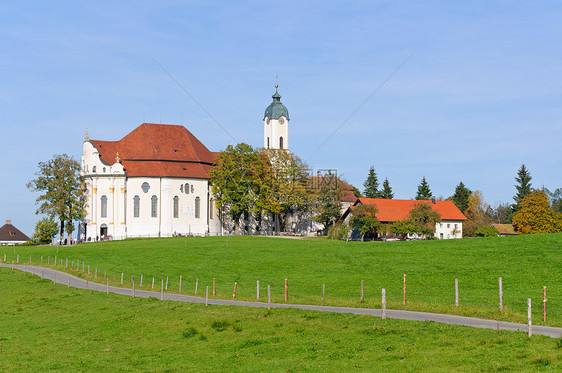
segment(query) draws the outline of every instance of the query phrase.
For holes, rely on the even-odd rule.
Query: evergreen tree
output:
[[[530,173],[523,163],[520,169],[519,169],[516,177],[515,178],[518,184],[515,185],[517,192],[513,198],[516,203],[512,207],[514,213],[520,209],[520,201],[532,192],[531,182],[532,178]]]
[[[421,182],[418,186],[417,193],[415,199],[418,200],[427,200],[431,198],[432,197],[432,193],[430,189],[429,185],[425,177],[424,175]]]
[[[380,197],[386,199],[392,199],[394,196],[394,194],[391,187],[390,188],[389,182],[387,178],[385,178],[385,180],[382,185],[382,189]]]
[[[364,184],[365,191],[364,194],[366,198],[379,198],[380,195],[378,189],[379,184],[377,175],[373,166],[371,166],[369,170],[369,173],[367,178]]]
[[[465,186],[462,181],[461,181],[457,187],[456,186],[455,192],[452,198],[453,203],[458,207],[460,211],[464,213],[467,209],[469,204],[469,196],[471,195],[472,191],[471,191],[467,188]]]

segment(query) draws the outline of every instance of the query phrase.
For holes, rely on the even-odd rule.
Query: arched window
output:
[[[174,218],[178,218],[179,216],[179,198],[178,196],[174,196],[173,201],[173,216]]]
[[[103,218],[107,218],[107,197],[104,195],[102,195],[101,198],[101,217]]]
[[[184,190],[186,194],[189,194],[189,183],[185,183]]]
[[[200,197],[196,197],[195,200],[195,218],[200,218]]]
[[[133,199],[134,215],[135,218],[138,218],[140,215],[140,197],[137,195],[135,195]]]
[[[157,211],[158,201],[158,197],[155,195],[154,194],[151,198],[151,217],[155,218],[156,216],[157,218]]]
[[[270,148],[270,139],[271,138],[267,137],[267,148]]]
[[[92,172],[95,173],[96,173],[96,166],[93,166]]]
[[[146,182],[145,182],[141,185],[141,188],[145,194],[146,193],[149,191],[150,188],[150,185]]]
[[[214,205],[214,200],[212,199],[210,199],[209,204],[209,217],[210,219],[214,219],[214,211],[213,213]]]
[[[279,142],[279,148],[282,149],[283,149],[283,137],[280,137]]]

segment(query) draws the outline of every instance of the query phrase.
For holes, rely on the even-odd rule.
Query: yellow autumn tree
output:
[[[554,212],[550,205],[548,197],[544,191],[540,190],[535,190],[520,201],[520,209],[513,215],[513,223],[515,230],[524,234],[552,233],[557,232],[562,232],[562,213],[558,213]]]

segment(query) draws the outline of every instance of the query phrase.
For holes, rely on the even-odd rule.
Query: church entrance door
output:
[[[107,234],[108,228],[106,224],[102,224],[100,227],[100,237],[101,239],[105,239],[107,238]]]

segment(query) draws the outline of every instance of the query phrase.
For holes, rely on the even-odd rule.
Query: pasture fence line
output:
[[[472,279],[460,283],[459,278],[452,278],[451,284],[424,284],[420,278],[410,276],[408,287],[406,282],[407,276],[403,273],[399,287],[388,283],[384,287],[371,281],[359,280],[355,286],[337,280],[316,282],[295,278],[291,278],[291,301],[298,303],[321,304],[328,302],[335,305],[352,305],[354,301],[369,307],[380,307],[385,310],[389,307],[401,309],[400,304],[405,307],[408,294],[408,303],[415,306],[440,307],[452,305],[456,308],[476,309],[481,308],[499,310],[499,314],[519,312],[520,316],[526,305],[530,326],[532,321],[531,298],[522,298],[520,290],[510,289],[505,293],[504,277],[497,277],[497,287],[495,291],[489,282],[483,286]],[[227,288],[230,287],[232,299],[256,300],[260,302],[260,280],[255,280],[255,294],[252,298],[249,284],[246,280],[225,281],[223,276],[219,276],[220,285],[216,277],[207,276],[206,298],[210,296],[225,299],[229,297]],[[149,287],[154,290],[155,280],[159,277],[161,283],[160,298],[164,299],[163,292],[174,292],[176,288],[180,294],[198,294],[199,277],[194,276],[195,284],[194,293],[185,288],[183,282],[189,280],[188,276],[181,275],[174,277],[165,276],[166,281],[164,285],[164,276],[153,276],[151,284],[144,284],[144,274],[140,274],[140,283],[135,282],[135,274],[131,274],[131,293],[134,298],[136,289]],[[47,266],[66,271],[86,279],[87,288],[91,279],[98,280],[98,267],[93,268],[83,260],[55,256],[51,266],[50,256],[47,256]],[[537,318],[542,314],[542,322],[547,322],[550,312],[557,321],[562,311],[560,289],[554,287],[554,295],[547,299],[547,286],[542,286],[542,292],[536,291],[534,299],[537,303],[535,310]],[[272,297],[277,297],[278,302],[289,302],[289,277],[283,277],[277,280],[268,279],[268,303],[272,302]],[[373,287],[381,289],[380,303],[374,297]],[[108,288],[110,281],[106,268],[103,275],[103,280]],[[38,266],[45,264],[44,255],[36,258]],[[12,261],[12,272],[15,264],[20,264],[19,253]],[[31,254],[28,261],[22,262],[23,266],[35,264]],[[120,285],[124,287],[124,271],[121,271]],[[115,285],[117,271],[113,270],[113,285]],[[212,295],[208,294],[209,288],[212,284]],[[4,260],[0,262],[7,262],[7,254],[4,254]],[[83,267],[80,272],[80,260]],[[540,301],[543,307],[537,307]],[[67,286],[70,287],[70,276]],[[508,294],[506,310],[506,294]],[[42,270],[41,277],[45,278]]]

